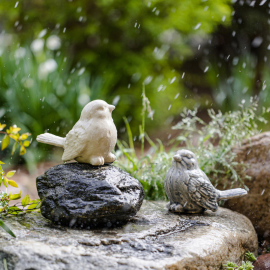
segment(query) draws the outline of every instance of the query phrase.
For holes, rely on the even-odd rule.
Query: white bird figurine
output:
[[[164,184],[165,191],[170,201],[168,205],[168,209],[173,212],[195,213],[199,213],[203,212],[207,209],[214,211],[217,211],[218,207],[218,201],[221,200],[245,196],[248,192],[246,190],[239,188],[222,191],[216,189],[212,184],[206,175],[199,167],[195,154],[188,150],[183,149],[178,151],[173,158],[173,162],[171,167],[167,173]]]
[[[117,131],[111,115],[112,112],[115,108],[115,106],[109,104],[102,100],[95,100],[88,103],[83,109],[79,120],[64,138],[49,133],[45,133],[37,136],[37,141],[43,143],[53,145],[64,148],[64,152],[62,158],[64,162],[72,160],[75,160],[81,163],[88,163],[95,166],[105,165],[103,164],[115,162],[116,156],[110,152],[114,149],[117,139]]]

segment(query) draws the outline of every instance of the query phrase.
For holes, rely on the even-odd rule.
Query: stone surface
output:
[[[249,189],[248,195],[242,198],[230,200],[225,203],[225,207],[243,214],[249,218],[253,224],[260,238],[266,239],[270,240],[270,168],[270,132],[266,132],[261,134],[260,134],[253,137],[248,140],[244,141],[241,147],[235,149],[238,162],[242,162],[246,165],[245,174],[250,176],[252,180],[244,180]]]
[[[133,178],[129,174],[114,166],[109,166],[96,167],[89,164],[73,163],[69,163],[56,166],[51,168],[42,175],[37,178],[37,188],[39,196],[42,202],[41,209],[42,215],[58,224],[74,227],[83,227],[92,228],[98,226],[116,226],[128,221],[131,217],[135,215],[140,208],[144,197],[144,192],[142,186],[137,179]]]
[[[166,202],[150,202],[146,201],[137,215],[127,224],[120,228],[92,230],[80,230],[57,226],[44,218],[38,213],[28,214],[23,217],[11,217],[6,221],[13,229],[18,239],[11,238],[4,230],[0,230],[0,269],[3,269],[3,258],[7,261],[8,270],[53,270],[118,269],[122,270],[139,269],[187,269],[191,270],[218,269],[229,260],[240,264],[246,251],[257,252],[257,238],[253,227],[249,220],[242,215],[220,207],[217,212],[206,211],[203,215],[196,214],[192,215],[178,215],[168,212],[166,208]]]

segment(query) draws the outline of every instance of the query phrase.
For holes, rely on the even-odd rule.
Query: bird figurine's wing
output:
[[[86,135],[85,129],[83,125],[78,122],[77,122],[73,128],[67,135],[66,138],[64,148],[64,152],[62,158],[63,161],[68,161],[77,158],[81,153],[85,146],[85,144],[83,143],[85,140],[84,138]]]
[[[218,200],[218,194],[215,188],[214,187],[208,180],[204,179],[203,175],[194,173],[193,174],[189,174],[190,178],[189,180],[188,187],[189,196],[191,200],[195,202],[202,207],[210,210],[215,211],[218,209],[217,198]]]

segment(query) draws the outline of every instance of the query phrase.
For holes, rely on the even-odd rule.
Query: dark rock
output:
[[[270,254],[268,254],[270,253],[259,256],[253,265],[254,266],[254,270],[270,270]]]
[[[269,212],[270,199],[270,132],[266,132],[261,134],[254,136],[243,142],[242,146],[237,147],[233,150],[237,153],[236,159],[240,164],[241,162],[245,165],[245,169],[243,173],[243,179],[246,175],[250,176],[250,180],[245,179],[245,185],[249,188],[248,195],[242,198],[233,199],[226,202],[224,206],[230,209],[245,215],[250,219],[254,226],[259,238],[270,240],[270,210]]]
[[[223,264],[230,260],[240,265],[246,251],[255,252],[258,247],[257,237],[251,222],[244,216],[235,212],[220,207],[216,213],[207,210],[204,214],[180,215],[169,213],[166,208],[166,202],[154,202],[144,201],[140,211],[123,227],[87,230],[62,227],[54,224],[37,213],[30,213],[23,216],[8,217],[5,221],[13,230],[17,237],[13,238],[0,228],[0,270],[5,269],[3,261],[5,258],[8,270],[68,270],[72,269],[81,270],[89,269],[94,270],[106,269],[107,270],[167,269],[206,270],[221,269]]]
[[[72,227],[86,227],[90,229],[99,226],[118,226],[128,221],[131,217],[135,215],[140,208],[144,197],[144,192],[142,187],[138,180],[132,177],[127,173],[116,167],[111,165],[98,167],[80,163],[68,163],[53,167],[37,178],[37,190],[42,202],[41,209],[42,215],[55,223]]]

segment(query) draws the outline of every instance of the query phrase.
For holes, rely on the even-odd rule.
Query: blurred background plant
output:
[[[34,138],[45,130],[63,137],[76,122],[83,106],[92,99],[103,99],[118,106],[113,115],[121,141],[129,139],[126,130],[129,125],[135,152],[145,138],[146,150],[151,146],[151,138],[160,138],[162,142],[157,145],[157,149],[168,149],[168,142],[184,130],[171,130],[171,127],[181,120],[184,106],[188,109],[198,108],[198,117],[207,124],[212,118],[207,112],[208,108],[220,109],[223,115],[229,111],[238,110],[238,104],[244,102],[249,103],[250,97],[257,96],[259,111],[262,106],[267,106],[270,100],[268,86],[269,82],[270,24],[270,10],[268,1],[234,0],[201,0],[163,1],[159,0],[139,1],[132,0],[102,1],[70,0],[12,1],[0,1],[0,121],[8,125],[18,124],[24,132],[30,131]],[[48,160],[56,162],[60,160],[57,150],[52,151],[52,147],[40,144],[33,140],[32,149],[25,154],[22,159],[15,157],[11,160],[4,150],[2,159],[8,164],[27,163],[29,169],[34,169],[37,162]],[[141,87],[142,83],[146,86],[148,99],[151,103],[152,110],[144,112],[149,137],[142,137],[143,132],[138,127],[141,122]],[[122,149],[127,149],[128,144],[122,143]]]

